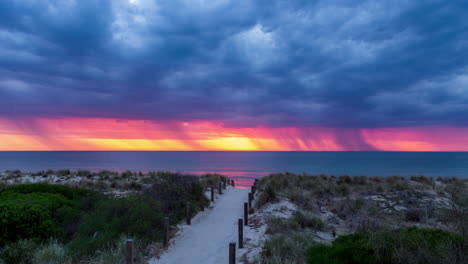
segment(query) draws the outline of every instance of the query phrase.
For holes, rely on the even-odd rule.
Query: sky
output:
[[[465,0],[379,0],[73,0],[1,0],[0,5],[0,150],[289,150],[348,151],[352,150],[405,151],[468,151],[468,5]]]

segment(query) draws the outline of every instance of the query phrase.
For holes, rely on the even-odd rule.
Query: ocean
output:
[[[275,152],[253,151],[131,151],[38,151],[16,152],[1,151],[0,156],[0,171],[19,169],[28,172],[51,169],[68,169],[77,170],[82,169],[94,171],[105,170],[123,171],[127,170],[138,171],[168,171],[198,174],[209,173],[217,173],[224,174],[234,179],[241,185],[249,185],[253,179],[262,177],[271,173],[286,172],[317,174],[341,175],[346,174],[351,175],[382,176],[399,175],[403,176],[420,175],[450,177],[468,177],[468,152]]]

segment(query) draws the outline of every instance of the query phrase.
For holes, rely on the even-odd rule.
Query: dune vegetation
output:
[[[197,213],[201,205],[208,206],[210,201],[205,197],[205,189],[213,184],[216,188],[218,182],[228,179],[219,175],[208,175],[196,176],[164,172],[136,173],[127,171],[122,173],[106,171],[95,173],[84,171],[72,172],[66,170],[25,174],[17,171],[5,173],[1,179],[0,200],[0,263],[40,264],[51,263],[124,263],[124,243],[126,239],[135,239],[137,263],[143,263],[147,258],[155,255],[161,247],[163,223],[163,217],[169,217],[172,234],[176,231],[176,226],[186,215],[186,203],[191,202],[193,216]]]
[[[255,205],[257,209],[280,202],[291,203],[295,211],[287,217],[271,216],[266,220],[267,226],[266,232],[267,238],[258,262],[271,264],[276,263],[306,263],[310,264],[327,263],[339,264],[368,263],[440,263],[447,264],[468,263],[468,191],[466,179],[448,178],[433,178],[421,176],[406,177],[366,177],[311,175],[283,173],[268,176],[258,181],[258,193]]]

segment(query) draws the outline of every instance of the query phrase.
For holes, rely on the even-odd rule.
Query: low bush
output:
[[[1,221],[0,226],[0,246],[22,239],[28,238],[37,241],[43,240],[43,239],[60,234],[62,229],[54,219],[49,211],[45,210],[45,208],[37,204],[21,203],[16,204],[10,201],[2,201],[0,204],[0,217]]]
[[[104,196],[96,192],[64,186],[41,184],[25,184],[6,188],[0,191],[0,216],[2,220],[0,224],[0,245],[10,242],[14,242],[20,239],[31,239],[37,241],[56,236],[67,239],[75,230],[80,215],[80,211],[86,211],[94,208],[94,203]]]
[[[340,264],[370,264],[377,263],[374,255],[374,251],[367,235],[362,233],[357,233],[349,235],[338,237],[331,246],[329,246],[322,244],[315,245],[308,249],[307,254],[307,263],[312,264],[321,264],[325,263]]]
[[[162,223],[164,215],[161,212],[159,204],[153,200],[143,196],[132,196],[120,198],[103,200],[98,203],[95,210],[85,216],[77,229],[70,246],[71,251],[78,257],[91,255],[97,250],[103,250],[119,238],[123,234],[134,237],[140,241],[148,242],[152,240],[157,240],[162,238]]]
[[[456,264],[466,263],[467,252],[462,246],[460,237],[461,236],[437,229],[419,229],[414,227],[397,230],[372,233],[356,233],[340,237],[333,242],[331,246],[321,244],[312,246],[307,252],[307,263],[312,264],[326,263],[343,264],[384,264],[403,263],[412,264],[435,263],[445,264],[452,263]]]

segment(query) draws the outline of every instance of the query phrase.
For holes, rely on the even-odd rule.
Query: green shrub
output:
[[[419,229],[414,227],[397,230],[388,231],[373,233],[356,233],[340,237],[333,242],[331,246],[323,245],[316,245],[311,247],[307,253],[307,263],[312,264],[324,263],[343,264],[375,264],[384,264],[403,263],[412,264],[435,263],[445,264],[450,263],[465,263],[467,255],[466,249],[463,249],[460,236],[442,230],[434,229]]]
[[[0,204],[0,246],[9,242],[13,242],[23,238],[27,238],[38,241],[58,234],[63,230],[53,218],[50,212],[46,210],[40,205],[27,203],[19,204],[10,203],[2,201]]]
[[[68,239],[74,231],[82,211],[90,210],[94,207],[94,203],[104,196],[95,192],[86,190],[57,185],[37,184],[26,184],[9,187],[0,191],[0,215],[2,220],[0,223],[0,245],[9,242],[13,242],[19,239],[31,239],[38,241],[47,238],[56,236]]]
[[[336,264],[369,264],[376,263],[376,259],[373,255],[373,249],[368,237],[368,235],[361,233],[357,233],[349,235],[338,237],[331,246],[321,244],[312,246],[307,252],[307,263],[312,264],[321,264],[325,263]]]
[[[460,235],[454,234],[438,229],[430,229],[412,227],[396,230],[376,233],[371,236],[371,241],[379,258],[380,263],[393,263],[397,261],[404,263],[451,263],[446,261],[454,255],[457,260],[466,259],[468,252],[463,251]],[[464,263],[456,261],[454,263]]]
[[[75,256],[93,255],[96,249],[102,250],[109,246],[124,233],[143,241],[158,240],[162,238],[162,221],[164,216],[161,211],[158,203],[153,200],[143,196],[132,196],[123,198],[107,199],[99,202],[95,210],[91,213],[87,214],[79,225],[72,241],[70,247]]]

